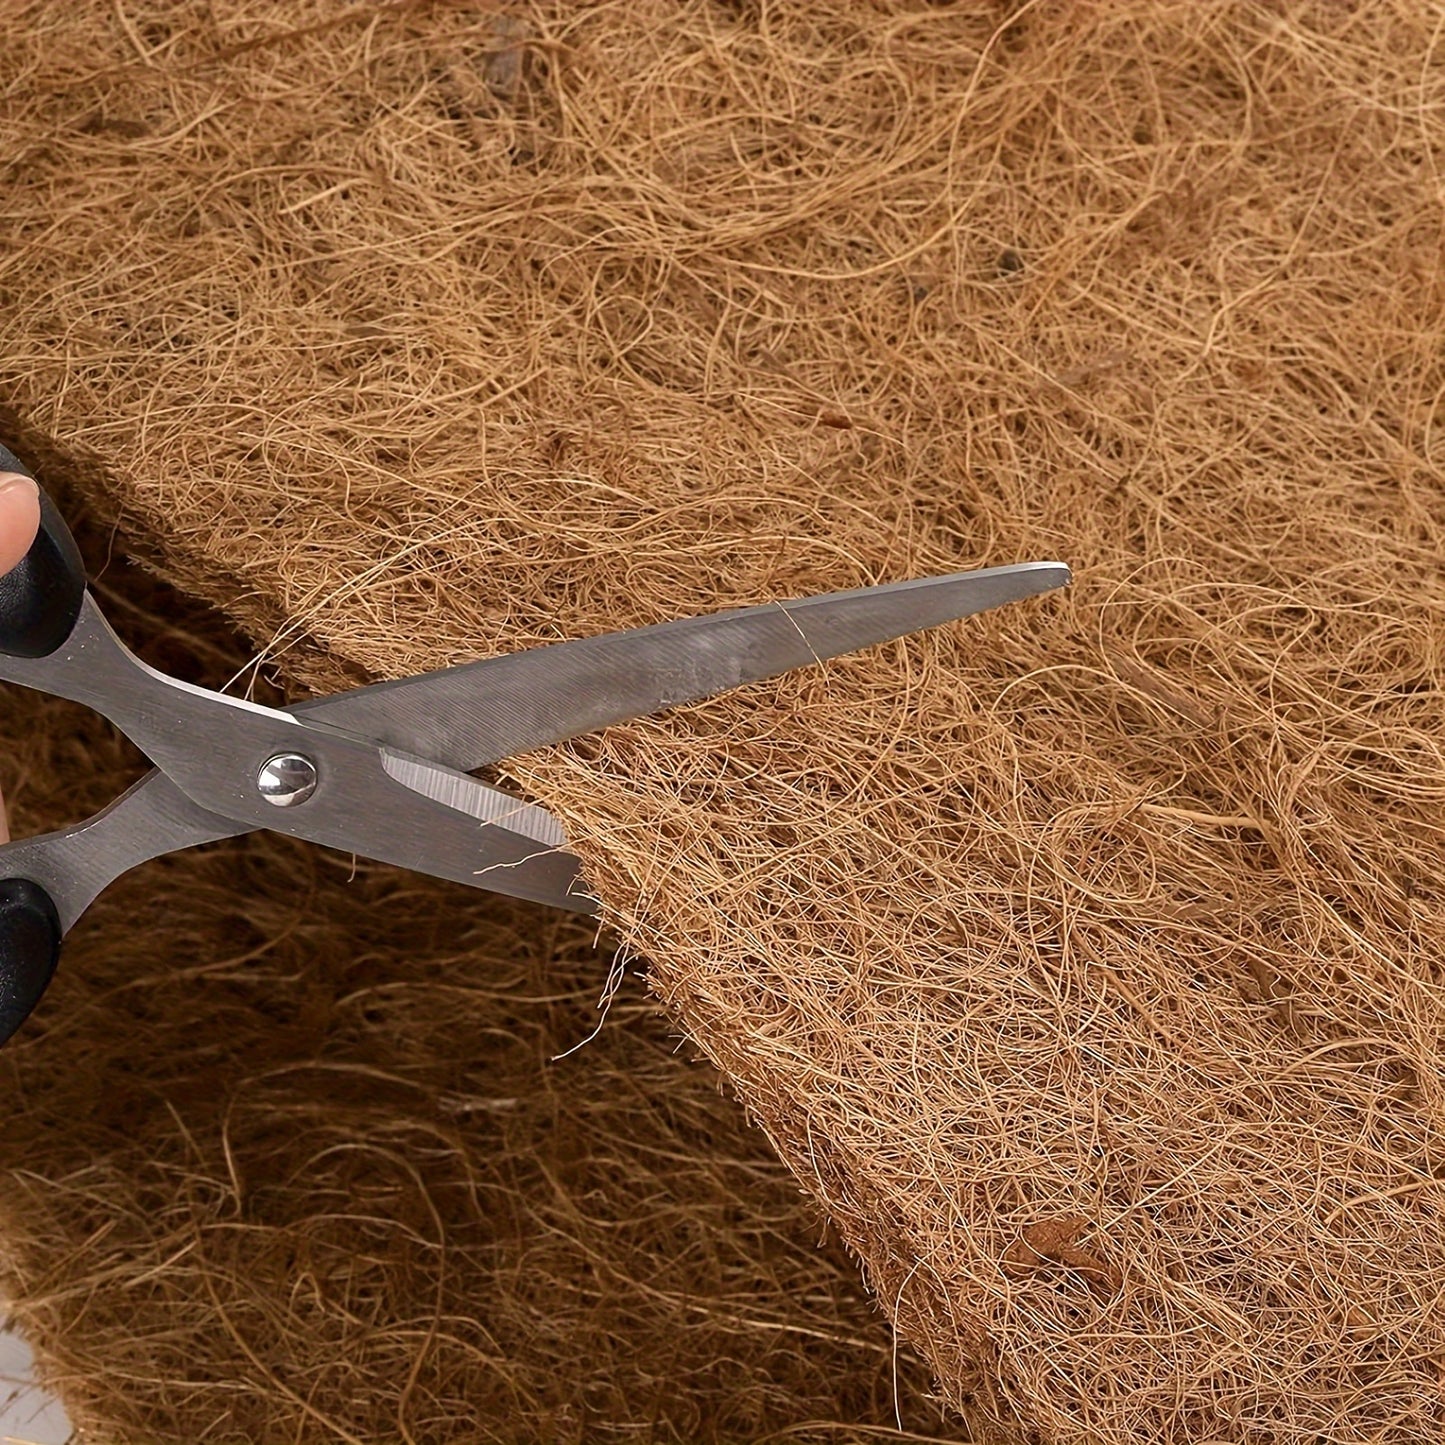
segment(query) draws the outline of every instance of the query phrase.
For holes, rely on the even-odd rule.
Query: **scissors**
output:
[[[264,828],[445,879],[586,914],[598,911],[555,815],[468,775],[494,762],[1067,585],[1071,571],[1061,562],[1038,562],[932,577],[693,617],[535,648],[340,693],[279,710],[197,687],[158,672],[135,657],[116,637],[86,585],[83,563],[64,519],[42,488],[40,532],[23,562],[0,581],[0,679],[83,703],[107,717],[141,749],[154,768],[105,810],[74,827],[0,846],[0,1044],[25,1021],[55,973],[62,940],[97,896],[122,873],[164,854]],[[1,445],[0,470],[30,472]]]

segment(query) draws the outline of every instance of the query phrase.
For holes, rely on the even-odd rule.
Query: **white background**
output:
[[[74,1432],[61,1406],[33,1384],[31,1352],[22,1340],[7,1328],[0,1316],[0,1445],[66,1445]]]

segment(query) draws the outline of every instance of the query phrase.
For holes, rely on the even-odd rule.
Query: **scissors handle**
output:
[[[40,494],[41,521],[37,537],[21,564],[0,578],[0,651],[13,657],[34,658],[49,656],[67,640],[77,621],[86,588],[84,565],[69,528],[43,487]],[[0,470],[32,476],[30,470],[5,448],[0,445]]]
[[[79,615],[86,588],[84,565],[72,535],[61,514],[42,487],[40,494],[41,521],[37,537],[22,562],[0,579],[0,652],[16,657],[41,658],[56,652],[71,634]],[[0,1041],[9,1037],[31,1011],[54,975],[63,931],[55,905],[44,886],[25,878],[0,880]],[[0,470],[32,476],[31,470],[0,445]]]
[[[61,943],[61,923],[52,900],[44,888],[26,878],[0,880],[0,1043],[8,1039],[26,1020],[50,982],[58,962]]]

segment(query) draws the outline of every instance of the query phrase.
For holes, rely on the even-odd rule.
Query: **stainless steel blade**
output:
[[[197,806],[158,769],[153,769],[104,811],[71,828],[19,840],[0,847],[0,878],[26,878],[43,886],[55,904],[63,933],[68,933],[98,895],[124,873],[154,858],[253,830]],[[487,822],[502,822],[523,832],[541,846],[535,856],[518,863],[514,856],[497,856],[491,847],[495,836],[486,830],[469,840],[468,874],[455,881],[573,911],[594,912],[595,901],[583,891],[573,855],[551,852],[566,847],[561,825],[550,813],[464,778],[474,789],[457,788],[455,774],[386,754],[382,763],[401,783],[421,793],[433,788],[435,800]]]
[[[880,586],[678,620],[643,628],[549,645],[301,704],[294,712],[302,720],[314,717],[466,771],[613,724],[708,696],[1061,587],[1071,581],[1068,567],[1056,561],[1015,565]]]
[[[594,912],[555,817],[457,772],[669,706],[678,705],[1067,584],[1071,574],[1061,563],[1035,563],[901,583],[716,614],[555,645],[309,702],[282,713],[214,695],[154,672],[127,652],[88,597],[73,636],[60,652],[42,660],[0,659],[0,677],[83,702],[106,715],[161,765],[101,814],[71,829],[0,847],[0,877],[29,876],[52,893],[67,930],[108,882],[135,865],[165,853],[264,827],[465,883],[586,913]],[[307,754],[317,766],[318,791],[299,808],[273,809],[257,791],[257,770],[277,753]]]
[[[415,759],[383,750],[381,754],[382,765],[388,776],[414,792],[443,805],[452,811],[470,816],[486,824],[498,824],[547,848],[562,848],[567,845],[561,823],[544,809],[524,802],[468,776]]]
[[[105,882],[154,854],[254,828],[266,828],[440,877],[585,913],[596,912],[596,902],[579,890],[576,858],[560,850],[561,826],[551,815],[463,775],[331,727],[319,708],[303,724],[291,715],[220,696],[160,675],[128,653],[89,596],[72,635],[58,653],[36,660],[0,656],[0,678],[83,702],[110,718],[162,768],[163,780],[146,779],[97,820],[32,843],[27,860],[50,858],[53,870],[75,874],[65,912],[76,917]],[[273,807],[257,784],[266,764],[280,755],[301,755],[315,770],[316,788],[297,806]],[[19,852],[0,848],[0,876],[16,876]],[[178,808],[174,792],[183,795],[192,807]]]

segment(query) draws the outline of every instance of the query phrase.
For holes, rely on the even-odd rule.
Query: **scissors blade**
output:
[[[680,705],[1064,586],[1072,579],[1066,564],[1043,561],[928,578],[671,621],[653,626],[545,646],[301,704],[293,710],[302,721],[321,715],[328,723],[465,771],[673,706]]]
[[[265,826],[465,884],[582,913],[596,912],[597,903],[581,888],[578,859],[566,851],[561,823],[549,812],[454,771],[346,736],[326,736],[326,700],[311,710],[311,727],[283,726],[286,740],[303,735],[330,761],[349,771],[363,770],[364,785],[340,789],[314,827],[306,827],[307,809],[293,814],[266,808],[262,819],[235,816],[218,795],[222,811],[206,807],[187,794],[176,779],[157,767],[101,813],[71,828],[0,845],[0,878],[26,878],[46,889],[59,914],[62,934],[68,931],[100,892],[123,873],[153,858]],[[179,738],[172,738],[192,777],[227,752],[225,733],[238,722],[235,710],[142,668],[123,652],[107,647],[108,631],[91,603],[87,604],[89,654],[103,657],[119,678],[134,670],[144,692],[179,709],[188,702],[201,708],[188,721],[182,713]],[[209,723],[216,731],[211,752],[198,759],[185,739],[203,731]],[[145,731],[153,751],[163,732],[153,725]]]
[[[72,631],[59,650],[37,659],[0,655],[0,678],[68,697],[97,709],[124,731],[194,805],[235,825],[234,832],[261,827],[428,874],[552,903],[576,881],[577,860],[559,851],[560,824],[549,814],[427,759],[416,759],[331,724],[315,711],[306,719],[201,689],[155,671],[128,652],[87,593]],[[307,778],[302,790],[274,801],[262,783],[277,764]],[[564,906],[594,912],[596,901],[577,896]]]
[[[384,753],[382,765],[397,782],[463,816],[502,827],[477,827],[457,818],[458,828],[435,829],[414,844],[408,867],[473,886],[575,912],[594,913],[597,902],[582,889],[576,856],[560,851],[565,845],[560,823],[544,810],[465,778],[472,788],[461,788],[454,773]],[[45,887],[59,914],[62,934],[67,933],[101,892],[124,873],[154,858],[254,830],[193,803],[163,772],[154,768],[107,808],[77,826],[0,845],[0,878],[24,877]]]
[[[598,906],[580,882],[578,859],[567,851],[560,823],[548,812],[472,780],[418,761],[382,753],[382,766],[397,782],[454,812],[416,838],[393,840],[393,847],[408,847],[403,866],[479,888],[575,912],[593,913]],[[59,914],[62,934],[68,933],[98,895],[124,873],[154,858],[255,830],[196,805],[160,769],[153,769],[103,811],[76,826],[0,845],[0,878],[24,877],[45,887]]]
[[[337,816],[305,826],[309,809],[262,818],[239,811],[250,783],[217,788],[190,740],[213,724],[241,727],[247,708],[217,715],[216,698],[149,672],[121,649],[92,605],[83,611],[77,654],[91,658],[89,667],[75,668],[73,659],[8,664],[12,680],[77,698],[113,716],[123,696],[131,702],[115,720],[143,734],[214,808],[206,808],[163,771],[153,771],[106,811],[78,827],[0,847],[0,877],[30,876],[50,891],[67,930],[109,881],[149,858],[264,826],[475,886],[588,914],[598,905],[580,889],[577,858],[564,850],[561,826],[548,812],[456,773],[671,705],[676,705],[1065,585],[1071,578],[1062,563],[1037,563],[908,582],[699,617],[546,647],[312,701],[287,710],[326,758],[368,774],[362,786],[342,792]],[[170,722],[160,727],[152,704],[163,698]],[[298,740],[283,727],[276,746]],[[405,790],[385,801],[388,786]]]

